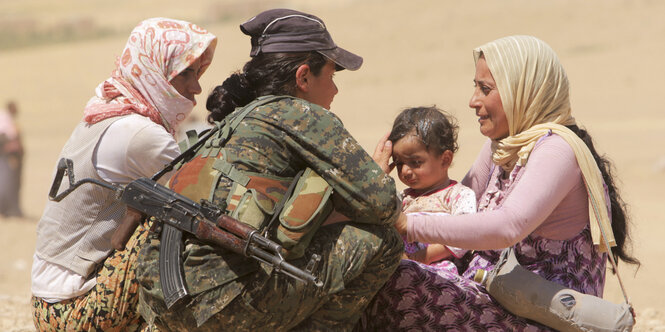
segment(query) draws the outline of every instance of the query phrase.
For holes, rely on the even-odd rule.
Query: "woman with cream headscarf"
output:
[[[597,154],[586,131],[579,128],[571,114],[568,80],[565,72],[553,50],[539,39],[528,36],[512,36],[493,41],[474,50],[476,66],[475,89],[469,104],[479,118],[480,132],[489,138],[462,183],[474,189],[478,202],[478,213],[458,216],[428,215],[408,215],[395,226],[412,241],[439,243],[476,251],[457,262],[461,276],[404,259],[392,278],[377,296],[366,312],[366,329],[487,330],[491,328],[503,330],[548,329],[542,325],[513,315],[492,299],[483,286],[472,280],[477,270],[493,268],[502,249],[512,246],[520,264],[546,279],[586,294],[602,296],[607,258],[605,241],[611,246],[613,255],[628,263],[640,263],[624,249],[628,239],[627,222],[624,205],[615,188],[608,161]],[[381,141],[374,156],[385,171],[389,171],[390,142]]]
[[[58,158],[73,159],[75,177],[79,179],[88,178],[124,185],[140,177],[150,177],[181,153],[174,137],[177,127],[193,109],[196,103],[195,96],[202,92],[199,79],[211,62],[217,40],[215,36],[194,24],[188,22],[164,18],[153,18],[141,22],[132,32],[111,76],[97,87],[96,94],[85,107],[83,120],[75,129]],[[125,212],[125,205],[115,200],[113,191],[94,185],[85,185],[78,188],[60,202],[49,201],[37,226],[37,238],[32,273],[32,286],[35,328],[40,331],[51,330],[115,330],[130,331],[139,328],[140,318],[137,308],[138,300],[138,283],[134,271],[139,246],[146,241],[148,223],[140,225],[131,237],[123,250],[115,250],[110,240]],[[63,184],[59,193],[69,185]]]

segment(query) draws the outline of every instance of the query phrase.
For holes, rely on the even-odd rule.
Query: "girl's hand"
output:
[[[409,259],[425,264],[431,263],[427,261],[427,250],[426,248],[417,251],[409,255],[408,256]]]
[[[423,249],[417,251],[409,255],[409,259],[425,264],[431,264],[445,259],[449,259],[453,258],[451,253],[444,245],[438,244],[430,244],[429,246]]]
[[[381,138],[376,147],[372,158],[381,168],[386,174],[390,174],[395,165],[390,163],[390,159],[392,154],[392,142],[388,138],[391,132],[388,132]]]

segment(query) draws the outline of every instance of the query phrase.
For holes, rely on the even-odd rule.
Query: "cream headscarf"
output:
[[[187,68],[200,57],[201,59],[201,68],[198,75],[202,75],[211,62],[213,57],[217,39],[213,34],[190,22],[166,18],[151,18],[144,21],[134,28],[110,78],[101,83],[96,90],[96,94],[88,103],[84,111],[84,121],[93,124],[110,117],[137,113],[149,118],[154,122],[161,125],[173,136],[179,124],[192,112],[194,105],[191,101],[184,97],[170,84],[170,80]]]
[[[528,36],[510,36],[493,41],[475,49],[474,56],[476,63],[482,54],[496,83],[509,126],[509,137],[492,142],[493,161],[507,171],[511,171],[516,165],[524,166],[538,139],[550,131],[562,137],[573,149],[587,189],[589,200],[590,227],[594,244],[599,245],[601,251],[608,251],[601,236],[606,238],[610,246],[616,246],[611,226],[601,172],[586,144],[573,132],[565,126],[575,124],[575,120],[572,116],[569,98],[569,84],[566,74],[555,53],[546,43],[534,37]]]

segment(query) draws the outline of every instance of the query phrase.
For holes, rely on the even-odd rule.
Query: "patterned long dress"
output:
[[[477,269],[492,269],[499,256],[500,250],[474,251],[467,256],[468,264],[460,265],[461,276],[449,271],[407,260],[403,260],[394,274],[369,305],[356,330],[362,331],[552,331],[548,327],[514,315],[507,311],[491,297],[483,286],[473,281]],[[592,243],[588,225],[578,235],[566,240],[552,240],[531,234],[514,246],[517,259],[521,265],[547,279],[584,293],[601,296],[604,284],[606,255],[598,252]],[[502,169],[495,170],[487,189],[479,201],[479,211],[496,209],[508,194],[512,185],[519,180],[522,168],[516,167],[507,179],[502,179]]]

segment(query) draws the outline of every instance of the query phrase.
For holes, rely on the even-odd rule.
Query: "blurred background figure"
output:
[[[15,101],[9,101],[4,110],[0,110],[0,216],[5,217],[22,217],[19,198],[21,181],[22,163],[24,152],[19,128],[15,121],[18,110]]]

